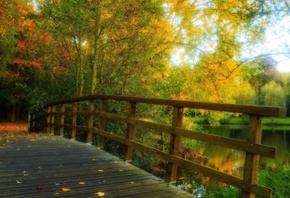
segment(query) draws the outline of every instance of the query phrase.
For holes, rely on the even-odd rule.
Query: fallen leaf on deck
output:
[[[123,172],[123,170],[119,170],[119,172]]]
[[[55,192],[57,193],[54,193],[54,195],[59,195],[59,192]]]
[[[98,170],[98,172],[105,172],[102,170]]]
[[[70,190],[70,188],[62,188],[60,189],[64,192],[69,192]]]
[[[25,171],[21,172],[23,173],[23,176],[28,176],[29,174]]]
[[[96,161],[95,157],[94,159],[93,157],[92,161]]]
[[[39,190],[44,190],[44,186],[40,186],[36,189]]]
[[[134,181],[131,181],[130,184],[134,184]]]
[[[84,182],[78,182],[79,185],[84,185],[86,183]]]
[[[106,194],[103,192],[98,192],[94,194],[99,195],[97,196],[102,197]]]
[[[19,184],[21,184],[21,182],[17,180],[15,181]]]
[[[57,184],[57,186],[61,184],[57,183],[55,183],[56,186]]]

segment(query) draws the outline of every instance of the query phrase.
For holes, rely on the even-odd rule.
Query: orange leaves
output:
[[[26,47],[25,46],[25,42],[23,41],[18,41],[17,46],[17,47],[22,48]]]

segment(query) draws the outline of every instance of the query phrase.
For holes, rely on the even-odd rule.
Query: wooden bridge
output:
[[[46,105],[46,113],[39,112],[31,115],[30,124],[30,131],[37,131],[45,124],[48,134],[56,134],[73,139],[79,139],[80,134],[85,134],[87,144],[67,140],[53,136],[33,140],[25,139],[21,140],[7,148],[6,152],[1,152],[1,169],[5,179],[0,188],[0,192],[21,197],[21,192],[34,193],[39,193],[41,198],[47,195],[45,191],[58,195],[71,197],[75,196],[90,197],[98,196],[119,197],[193,197],[188,193],[183,192],[175,187],[168,187],[165,182],[129,164],[132,159],[134,150],[139,150],[168,162],[166,172],[166,183],[176,181],[178,167],[185,168],[241,189],[241,197],[254,197],[258,195],[262,197],[272,197],[271,189],[257,184],[257,176],[260,156],[275,158],[275,148],[261,144],[262,128],[261,118],[267,116],[285,117],[286,109],[278,107],[273,107],[197,102],[116,96],[95,95],[54,102]],[[220,111],[249,114],[249,132],[246,140],[240,140],[198,132],[183,128],[182,120],[186,111],[194,112],[197,108],[205,111]],[[225,173],[190,160],[182,158],[179,154],[181,143],[183,138],[191,139],[234,149],[245,153],[244,169],[242,178]],[[103,148],[106,140],[111,140],[125,145],[124,162],[110,155],[97,148]],[[148,118],[146,112],[156,112],[162,111],[172,117],[170,123],[157,123]],[[158,148],[153,145],[149,145],[153,138],[145,144],[140,141],[140,134],[149,134],[162,141],[162,148]],[[113,128],[111,122],[120,122],[120,129]],[[37,180],[29,180],[30,173]],[[97,147],[91,146],[93,142]],[[32,170],[37,170],[34,174]]]
[[[6,145],[1,149],[0,156],[0,197],[7,198],[17,197],[21,198],[26,197],[119,197],[193,197],[192,195],[173,186],[168,187],[166,182],[106,152],[91,145],[54,136],[39,134],[31,134],[17,139],[13,144]]]

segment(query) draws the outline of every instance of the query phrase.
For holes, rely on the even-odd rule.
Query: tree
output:
[[[141,76],[148,76],[157,70],[162,70],[164,66],[165,55],[169,52],[171,44],[169,43],[171,30],[169,24],[162,17],[162,5],[163,1],[150,2],[136,1],[97,1],[99,2],[77,0],[75,1],[44,1],[40,6],[43,16],[47,22],[47,29],[51,31],[55,38],[63,43],[61,49],[68,53],[68,63],[77,74],[77,83],[78,95],[100,93],[116,93],[121,94],[132,93],[130,82],[135,82],[134,74],[139,74],[139,80]],[[85,91],[84,87],[89,87]],[[91,79],[86,82],[85,79]]]
[[[264,85],[261,89],[261,93],[260,98],[261,96],[261,102],[263,105],[274,106],[280,106],[285,107],[286,105],[286,95],[285,90],[283,90],[282,86],[274,81],[271,81],[271,82]]]

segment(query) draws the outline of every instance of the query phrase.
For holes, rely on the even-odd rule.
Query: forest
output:
[[[265,43],[267,30],[282,21],[289,21],[290,6],[288,1],[284,0],[267,1],[263,0],[254,1],[250,0],[150,0],[146,1],[142,0],[73,0],[69,1],[53,0],[0,0],[0,51],[1,55],[0,66],[0,98],[1,118],[13,120],[27,117],[27,112],[37,108],[50,101],[86,95],[101,94],[140,96],[158,98],[230,103],[286,106],[290,93],[289,87],[290,81],[289,73],[280,73],[276,67],[279,62],[273,58],[280,54],[289,57],[290,49],[286,42],[279,46],[279,50],[262,50],[257,52],[257,48]],[[285,25],[275,29],[279,32],[283,31],[286,36],[290,34],[290,27]]]
[[[28,114],[42,107],[48,102],[75,97],[98,94],[115,95],[210,102],[290,107],[290,72],[280,72],[277,66],[290,57],[290,2],[286,0],[68,0],[0,0],[0,121],[8,121],[27,120]],[[274,172],[266,169],[261,170],[259,180],[275,190],[274,197],[282,197],[290,192],[287,184],[290,174],[289,167],[282,167]],[[219,125],[219,121],[236,115],[199,110],[198,112],[185,112],[187,119],[197,115],[207,120],[210,125]],[[285,42],[278,42],[275,49],[267,48],[270,33],[278,37],[285,36]],[[220,191],[217,197],[235,197],[237,192],[228,186],[224,191]],[[114,111],[121,111],[123,107],[113,106]],[[156,110],[146,113],[149,115],[154,114]],[[184,124],[191,126],[185,119]],[[283,56],[283,60],[276,58]],[[169,112],[163,110],[164,115]],[[189,142],[195,147],[195,143]]]

